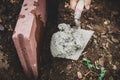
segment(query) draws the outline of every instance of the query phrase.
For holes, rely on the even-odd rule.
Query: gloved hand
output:
[[[70,0],[70,5],[71,9],[75,10],[76,5],[78,1],[79,0]],[[86,9],[89,9],[90,8],[91,0],[85,0],[85,4],[84,5]]]

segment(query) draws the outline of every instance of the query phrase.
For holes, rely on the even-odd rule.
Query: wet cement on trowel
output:
[[[52,35],[50,49],[51,47],[51,52],[53,56],[53,57],[57,57],[69,59],[77,60],[81,54],[87,44],[93,33],[93,31],[84,30],[79,28],[71,28],[71,26],[67,24],[63,23],[61,24],[59,24],[58,27],[60,31],[57,32]]]

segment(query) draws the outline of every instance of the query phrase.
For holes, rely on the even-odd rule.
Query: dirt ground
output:
[[[120,80],[120,28],[120,1],[118,0],[92,0],[91,10],[85,10],[83,13],[80,21],[81,21],[82,28],[85,29],[94,30],[95,32],[93,36],[89,42],[83,53],[77,61],[58,58],[54,58],[51,56],[50,47],[50,41],[51,37],[54,32],[58,31],[57,26],[60,23],[67,23],[73,25],[74,25],[73,17],[73,13],[74,13],[69,7],[69,0],[48,0],[47,3],[47,10],[48,16],[47,23],[45,31],[42,50],[43,54],[41,54],[42,56],[42,60],[41,65],[39,69],[40,75],[38,79],[39,80],[101,80],[97,78],[99,77],[101,73],[100,69],[94,68],[89,69],[85,63],[83,62],[83,58],[85,58],[89,59],[91,64],[95,64],[97,63],[99,68],[104,67],[106,71],[105,75],[103,80]],[[15,26],[23,0],[0,0],[0,80],[28,80],[25,75],[22,68],[16,51],[11,37],[13,33]],[[1,28],[2,25],[5,28]]]

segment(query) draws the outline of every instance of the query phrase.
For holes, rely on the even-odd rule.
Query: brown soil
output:
[[[98,62],[99,66],[101,66],[105,67],[106,71],[105,75],[104,80],[120,80],[120,36],[120,7],[119,9],[120,2],[119,0],[113,1],[115,0],[93,0],[92,2],[91,9],[89,10],[85,10],[83,13],[81,20],[82,28],[85,29],[94,30],[95,32],[93,36],[89,42],[82,55],[77,61],[69,60],[58,58],[54,58],[51,56],[50,49],[50,41],[51,37],[54,32],[58,31],[57,25],[62,22],[74,25],[73,18],[73,13],[74,13],[69,7],[69,0],[48,0],[47,5],[47,9],[48,17],[44,38],[44,43],[42,49],[43,54],[40,55],[42,55],[42,59],[41,66],[39,69],[40,75],[38,80],[98,80],[98,78],[100,74],[100,70],[94,69],[88,69],[88,67],[82,62],[82,58],[87,58],[92,61],[90,62],[93,63]],[[0,24],[4,26],[4,30],[0,32],[0,80],[27,80],[20,63],[11,37],[13,33],[15,26],[23,0],[0,0]]]

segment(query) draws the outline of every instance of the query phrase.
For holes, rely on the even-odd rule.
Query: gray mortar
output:
[[[60,31],[57,32],[52,35],[50,49],[51,47],[51,52],[53,56],[53,57],[57,57],[70,59],[77,60],[81,54],[88,42],[93,33],[93,31],[84,30],[79,28],[78,29],[72,28],[71,29],[70,25],[63,23],[61,24],[59,24],[58,27]]]

